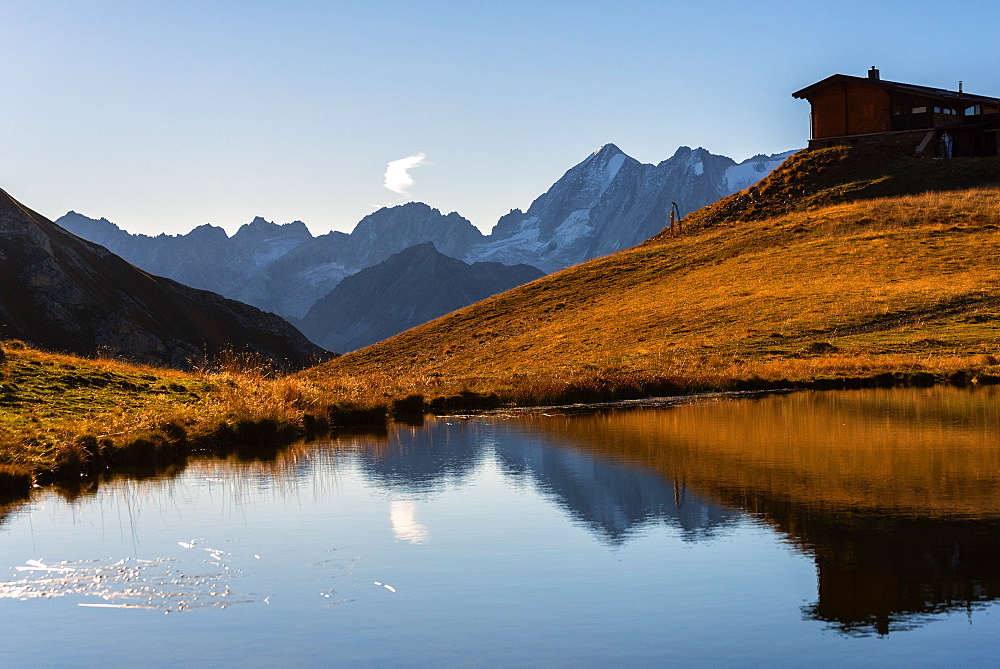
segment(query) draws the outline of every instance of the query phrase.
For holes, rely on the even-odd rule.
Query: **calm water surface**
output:
[[[423,427],[396,427],[383,436],[348,437],[292,448],[269,460],[198,460],[170,476],[108,481],[81,491],[41,490],[28,503],[6,507],[0,527],[0,654],[3,664],[170,665],[483,664],[499,665],[720,664],[843,665],[847,664],[996,665],[1000,660],[1000,395],[986,390],[931,389],[797,394],[588,415],[429,420]]]

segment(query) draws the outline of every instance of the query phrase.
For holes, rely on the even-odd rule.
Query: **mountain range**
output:
[[[642,163],[628,156],[613,144],[607,144],[570,170],[524,212],[516,209],[500,219],[489,237],[469,251],[466,260],[494,260],[509,264],[520,262],[534,265],[548,273],[639,244],[668,226],[671,203],[676,203],[682,216],[749,186],[765,176],[795,151],[769,156],[759,155],[738,164],[730,158],[713,154],[702,148],[680,147],[672,157],[655,165]]]
[[[147,236],[129,233],[106,219],[94,219],[72,211],[55,221],[74,234],[103,246],[147,272],[218,293],[290,319],[307,319],[304,326],[316,342],[342,341],[342,334],[365,330],[353,322],[340,322],[328,306],[309,312],[342,281],[412,246],[431,243],[439,253],[470,265],[481,262],[534,266],[547,273],[638,244],[665,228],[673,202],[683,215],[755,183],[794,152],[756,156],[740,163],[701,149],[679,148],[673,156],[656,165],[640,163],[608,143],[569,170],[523,212],[517,208],[501,218],[487,237],[458,213],[445,214],[425,204],[414,202],[380,209],[363,218],[350,234],[337,231],[314,237],[300,220],[280,225],[257,217],[229,237],[222,228],[205,224],[184,235]],[[368,302],[369,314],[352,311],[352,317],[372,324],[393,322],[403,330],[423,322],[417,319],[435,310],[403,309],[387,303],[382,299]],[[348,283],[358,294],[347,297],[345,288],[328,304],[358,303],[361,294],[373,294],[359,281]],[[484,296],[510,288],[505,279],[482,290]],[[466,270],[451,264],[453,285]],[[352,346],[368,339],[349,337]],[[412,270],[396,267],[398,271],[414,277]],[[395,335],[378,325],[375,330]]]

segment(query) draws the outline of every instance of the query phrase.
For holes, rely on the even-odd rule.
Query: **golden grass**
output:
[[[963,370],[971,377],[989,377],[997,372],[994,355],[1000,352],[1000,276],[994,266],[1000,254],[1000,189],[976,189],[853,202],[764,220],[709,227],[692,234],[670,237],[558,272],[300,374],[326,388],[355,388],[360,394],[394,396],[415,392],[431,396],[467,391],[530,402],[590,389],[599,394],[640,394],[649,388],[727,389],[748,378],[807,382],[822,378],[918,371],[947,376]]]
[[[840,203],[933,192],[952,191],[985,186],[1000,187],[1000,161],[996,158],[966,158],[941,161],[917,159],[886,147],[859,149],[842,146],[801,152],[792,156],[760,182],[744,191],[732,195],[692,213],[683,223],[686,228],[699,228],[750,220],[759,221],[795,211],[802,212]]]
[[[1000,389],[992,388],[977,392],[941,387],[925,389],[866,390],[849,393],[794,393],[760,402],[751,399],[721,403],[698,403],[663,412],[616,412],[564,419],[537,420],[534,425],[548,438],[611,460],[626,459],[662,473],[724,503],[747,503],[747,492],[774,500],[793,500],[796,507],[821,511],[833,508],[853,512],[876,509],[881,513],[945,516],[1000,517],[1000,482],[995,475],[1000,467],[1000,451],[995,446],[995,431],[1000,423]]]
[[[232,366],[217,372],[193,373],[136,365],[108,359],[84,359],[39,351],[17,343],[4,342],[5,360],[0,363],[0,465],[7,473],[31,474],[48,471],[76,473],[98,463],[131,462],[130,453],[150,461],[167,450],[172,457],[191,450],[210,449],[237,439],[254,439],[263,428],[263,436],[276,438],[279,433],[302,434],[312,425],[324,422],[338,404],[308,380],[285,376],[271,377],[258,370]]]

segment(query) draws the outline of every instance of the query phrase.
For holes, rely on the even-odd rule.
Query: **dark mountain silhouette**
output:
[[[527,265],[508,266],[498,263],[477,263],[470,265],[438,252],[433,243],[427,242],[409,248],[372,267],[367,268],[342,280],[328,295],[318,301],[300,323],[302,329],[313,341],[338,352],[355,350],[542,276],[542,271]]]
[[[178,282],[146,273],[101,246],[83,240],[27,208],[0,189],[0,337],[22,339],[46,349],[84,355],[102,353],[139,362],[186,367],[206,358],[213,359],[228,350],[262,356],[281,367],[300,368],[328,355],[281,318],[211,292],[190,288]]]

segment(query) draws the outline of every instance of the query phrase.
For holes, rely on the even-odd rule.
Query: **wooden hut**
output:
[[[808,100],[811,106],[811,132],[809,148],[819,148],[837,145],[890,144],[919,155],[937,157],[997,155],[997,135],[1000,128],[1000,98],[963,93],[961,81],[958,92],[883,80],[873,66],[866,77],[835,74],[793,93],[793,97]]]

